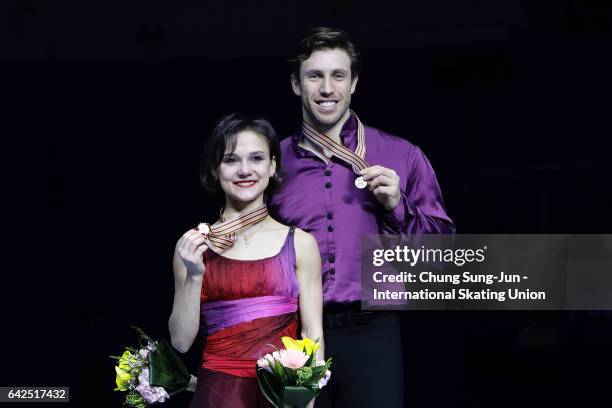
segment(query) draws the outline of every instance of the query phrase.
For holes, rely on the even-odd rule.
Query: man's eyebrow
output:
[[[319,75],[322,71],[318,69],[309,69],[304,72],[304,75],[310,75],[315,73],[319,73]]]
[[[304,75],[307,76],[313,74],[322,74],[323,71],[319,69],[309,69],[304,72]],[[347,69],[341,68],[337,68],[330,71],[334,74],[340,73],[345,74],[347,74],[349,71]]]

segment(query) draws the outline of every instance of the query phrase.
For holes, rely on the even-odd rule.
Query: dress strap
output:
[[[289,260],[290,264],[295,271],[296,265],[296,260],[295,241],[294,243],[295,237],[295,226],[290,226],[289,230],[285,244],[281,253]]]

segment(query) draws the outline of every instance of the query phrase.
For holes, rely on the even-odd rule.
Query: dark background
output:
[[[219,116],[236,110],[269,118],[282,136],[299,128],[300,106],[290,89],[288,59],[301,35],[311,27],[323,25],[345,28],[360,47],[365,64],[352,105],[364,123],[401,136],[422,147],[435,168],[448,210],[460,233],[612,233],[610,122],[612,86],[612,6],[610,0],[469,1],[465,0],[259,2],[133,1],[127,2],[14,0],[0,2],[0,85],[4,228],[4,276],[1,292],[3,354],[0,386],[70,386],[73,407],[120,406],[120,395],[114,392],[113,356],[137,340],[129,325],[138,325],[155,337],[166,337],[173,290],[171,259],[174,243],[183,232],[200,221],[215,219],[219,204],[207,197],[197,183],[198,153]],[[607,312],[403,312],[407,406],[610,406],[612,319]],[[200,342],[185,357],[194,371],[198,364]],[[174,397],[169,406],[187,406],[189,395]]]

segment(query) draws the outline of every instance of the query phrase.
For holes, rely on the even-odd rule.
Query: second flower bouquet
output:
[[[269,402],[277,408],[305,408],[311,400],[319,394],[321,388],[325,386],[330,379],[331,373],[329,369],[331,365],[331,357],[325,361],[316,359],[316,352],[320,346],[318,339],[314,341],[308,338],[297,340],[287,337],[282,338],[285,349],[275,351],[259,359],[257,363],[257,381],[262,392]]]

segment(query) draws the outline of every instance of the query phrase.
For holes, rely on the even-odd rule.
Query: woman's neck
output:
[[[261,206],[264,204],[263,197],[250,202],[238,202],[227,197],[225,207],[223,212],[223,216],[226,221],[234,219],[239,217],[244,214]]]

